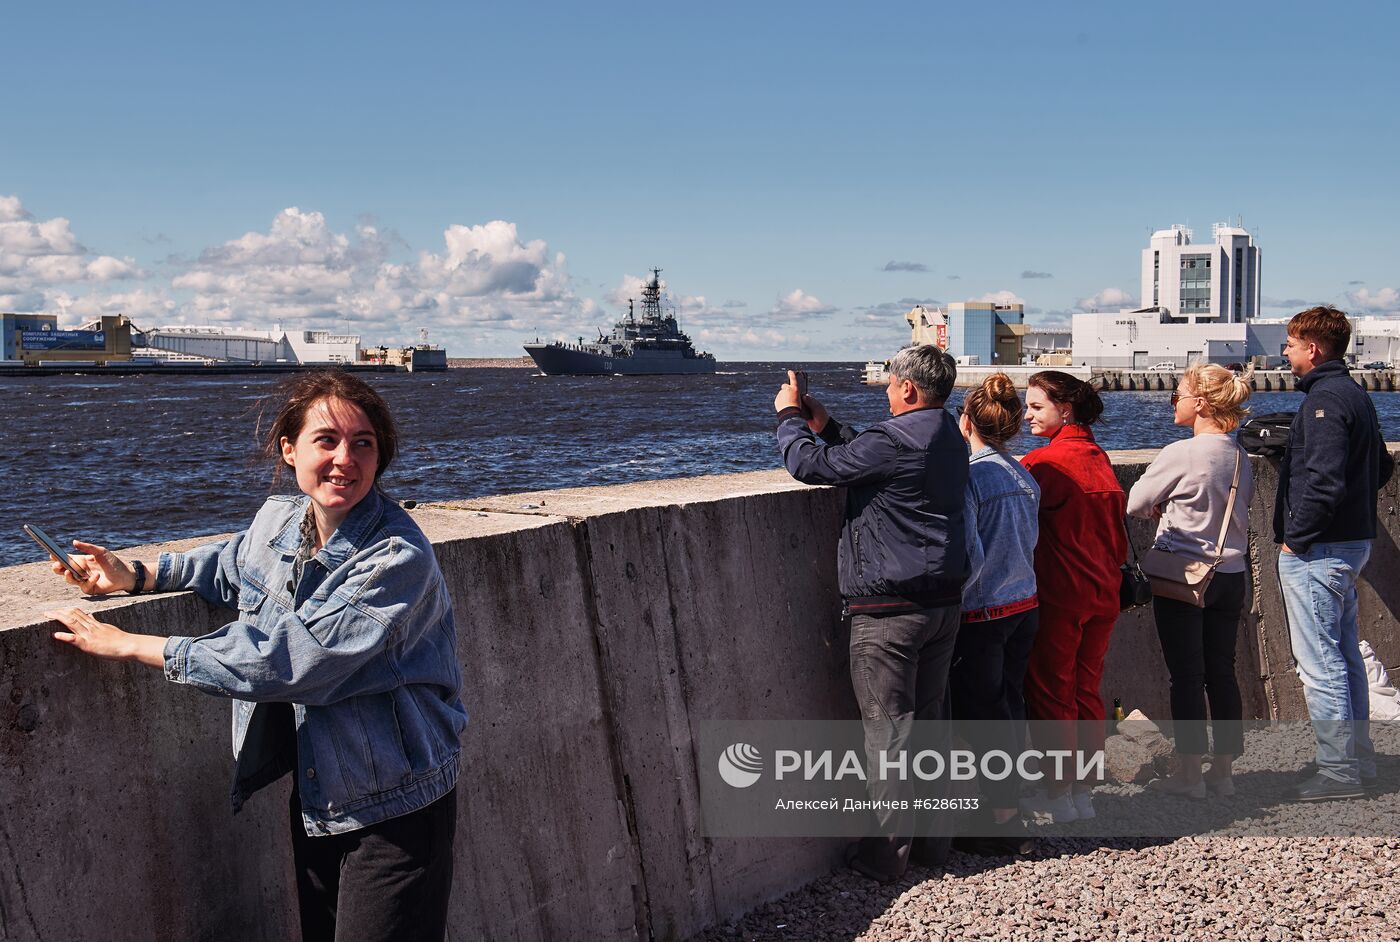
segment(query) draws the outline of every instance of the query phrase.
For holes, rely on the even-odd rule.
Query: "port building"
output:
[[[130,321],[123,315],[108,315],[75,329],[59,329],[56,315],[7,313],[0,313],[0,340],[3,344],[3,362],[28,365],[89,363],[100,365],[131,360],[132,332]]]
[[[20,362],[21,335],[28,332],[58,331],[57,315],[5,312],[0,314],[0,361],[11,362]]]
[[[1207,246],[1191,243],[1192,230],[1179,224],[1153,233],[1148,248],[1142,251],[1141,298],[1145,308],[1155,309],[1180,324],[1223,323],[1240,323],[1258,316],[1260,300],[1260,251],[1245,228],[1218,223],[1212,229],[1213,242]]]
[[[279,324],[269,331],[237,329],[214,326],[172,325],[141,332],[137,338],[139,346],[226,363],[269,363],[282,362],[340,364],[352,364],[360,361],[360,336],[318,330],[283,331]]]
[[[1072,363],[1091,368],[1145,370],[1166,362],[1180,368],[1197,359],[1226,364],[1243,363],[1256,356],[1278,356],[1282,348],[1272,343],[1275,331],[1249,329],[1260,310],[1261,254],[1250,233],[1238,225],[1218,224],[1212,228],[1212,243],[1196,244],[1191,230],[1179,224],[1153,233],[1141,257],[1141,297],[1145,304],[1141,309],[1075,314],[1072,319]]]
[[[1019,303],[1010,304],[981,301],[967,301],[948,304],[946,311],[947,352],[961,365],[1017,365],[1022,361],[1022,339],[1027,330],[1024,320],[1024,306]]]

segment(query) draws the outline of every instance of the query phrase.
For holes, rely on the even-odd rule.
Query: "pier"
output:
[[[840,489],[803,486],[779,470],[422,504],[412,512],[437,551],[456,612],[470,724],[463,736],[455,889],[449,914],[453,939],[686,939],[838,868],[844,841],[832,838],[726,839],[705,837],[696,769],[715,758],[697,753],[692,731],[707,720],[857,718],[845,661],[834,563],[844,497]],[[2,570],[0,598],[0,938],[279,940],[295,936],[297,917],[287,832],[287,778],[253,797],[236,818],[229,812],[228,702],[167,682],[150,668],[89,659],[52,640],[45,609],[76,605],[124,628],[162,635],[207,633],[234,617],[187,592],[82,601],[36,562]],[[1239,633],[1238,672],[1246,718],[1289,719],[1307,716],[1284,624],[1269,523],[1278,476],[1270,462],[1255,458],[1256,492],[1250,511],[1251,598]],[[1378,495],[1380,532],[1360,585],[1360,632],[1391,671],[1400,663],[1399,477]],[[1169,684],[1149,607],[1120,616],[1108,654],[1101,693],[1158,718],[1169,715]],[[1121,484],[1131,486],[1156,452],[1111,453]],[[1130,534],[1139,551],[1149,545],[1152,523],[1134,520]],[[207,536],[160,547],[188,550]]]
[[[999,372],[1007,374],[1018,388],[1025,389],[1030,376],[1041,371],[1058,370],[1083,380],[1093,380],[1103,391],[1173,391],[1176,387],[1184,370],[1146,370],[1091,368],[1082,366],[1005,366],[959,365],[954,388],[974,388],[980,386],[987,376]],[[1290,371],[1286,370],[1257,370],[1247,374],[1253,392],[1286,392],[1295,390],[1297,378]],[[1350,374],[1354,381],[1369,392],[1392,392],[1397,390],[1397,371],[1392,369],[1378,370],[1352,369]],[[888,372],[878,364],[868,364],[864,380],[866,385],[885,385],[888,381]]]

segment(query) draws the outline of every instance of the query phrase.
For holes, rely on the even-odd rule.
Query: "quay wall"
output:
[[[837,489],[806,487],[775,471],[505,496],[419,507],[413,514],[435,545],[455,605],[471,723],[464,737],[451,937],[494,939],[682,939],[815,878],[838,864],[841,841],[825,839],[713,839],[704,837],[696,772],[692,724],[724,718],[858,718],[847,675],[833,564],[843,498]],[[0,940],[168,938],[266,940],[296,937],[285,780],[253,797],[238,816],[229,815],[228,705],[140,666],[94,661],[53,642],[45,609],[76,604],[121,627],[163,635],[204,633],[230,617],[188,593],[81,602],[37,563],[0,572]],[[1289,718],[1305,716],[1283,622],[1268,526],[1276,476],[1268,463],[1256,462],[1257,496],[1251,509],[1254,594],[1238,647],[1247,716]],[[1161,718],[1167,714],[1167,684],[1150,608],[1121,617],[1110,648],[1102,693]],[[1379,496],[1383,526],[1361,592],[1362,632],[1391,669],[1400,663],[1397,483]],[[1154,452],[1123,452],[1113,456],[1125,487],[1139,476]],[[1133,542],[1145,549],[1151,527],[1134,523]]]
[[[1180,380],[1182,370],[1143,370],[1092,368],[1080,366],[959,366],[954,388],[977,388],[993,373],[1005,373],[1017,388],[1024,389],[1031,375],[1044,370],[1058,370],[1087,381],[1094,380],[1102,391],[1173,391]],[[1296,389],[1297,377],[1287,370],[1257,370],[1247,374],[1251,390],[1258,392],[1290,392]],[[1351,369],[1350,374],[1354,381],[1364,389],[1374,392],[1392,392],[1397,390],[1397,371]],[[867,363],[865,385],[885,385],[889,378],[887,369],[876,369]]]

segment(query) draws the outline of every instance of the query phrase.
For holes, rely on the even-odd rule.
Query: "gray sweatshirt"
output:
[[[1166,445],[1128,494],[1127,513],[1149,519],[1157,508],[1161,514],[1154,547],[1212,563],[1227,503],[1237,455],[1242,455],[1239,485],[1219,572],[1244,572],[1247,547],[1248,510],[1253,494],[1252,472],[1248,456],[1243,454],[1232,435],[1206,433]]]

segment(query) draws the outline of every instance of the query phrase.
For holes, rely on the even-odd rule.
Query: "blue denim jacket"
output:
[[[211,603],[237,610],[239,619],[201,638],[171,637],[164,648],[166,678],[233,699],[233,749],[238,762],[231,796],[235,813],[247,797],[285,771],[271,771],[274,736],[248,734],[257,703],[291,702],[295,716],[296,780],[308,835],[350,831],[422,808],[451,790],[457,780],[460,734],[468,719],[461,698],[454,618],[446,586],[429,541],[405,511],[371,491],[348,515],[324,547],[306,565],[292,595],[293,568],[308,497],[271,497],[245,532],[187,553],[160,554],[155,590],[191,589]]]
[[[962,612],[1000,617],[991,609],[1035,599],[1037,590],[1034,563],[1034,549],[1038,539],[1039,487],[1028,471],[1006,453],[985,446],[970,457],[965,509],[970,574],[964,588]]]

